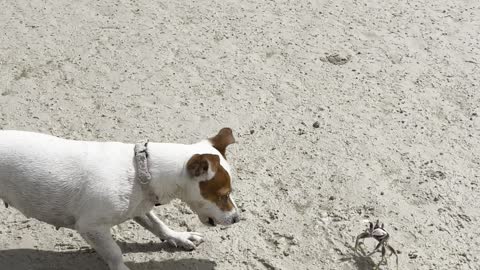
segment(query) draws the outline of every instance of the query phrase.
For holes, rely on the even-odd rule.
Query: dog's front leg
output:
[[[105,261],[108,265],[110,270],[129,270],[129,268],[124,264],[121,251],[119,247],[112,237],[108,226],[91,226],[93,227],[88,226],[84,227],[79,227],[78,230],[80,234],[96,251]]]
[[[161,239],[166,241],[172,245],[176,247],[181,247],[188,250],[192,250],[195,249],[196,245],[202,242],[202,234],[195,232],[178,232],[171,229],[165,224],[151,211],[145,215],[133,218],[135,221]]]

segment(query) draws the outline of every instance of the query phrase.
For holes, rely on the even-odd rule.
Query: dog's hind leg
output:
[[[170,244],[176,247],[181,247],[185,249],[190,250],[195,249],[196,245],[202,242],[202,236],[200,233],[192,232],[178,232],[171,229],[165,224],[151,211],[145,215],[133,218],[135,221],[161,239],[166,241]]]
[[[108,265],[110,270],[129,270],[129,268],[124,264],[121,251],[119,247],[112,237],[108,226],[103,226],[101,227],[88,227],[84,228],[80,227],[78,230],[81,235],[96,251],[106,262]]]

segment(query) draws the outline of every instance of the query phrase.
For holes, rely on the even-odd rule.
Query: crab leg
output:
[[[383,239],[379,241],[379,242],[372,252],[367,255],[367,256],[371,256],[372,255],[381,247],[385,245],[386,239]]]
[[[390,251],[391,252],[390,256],[395,255],[396,257],[396,269],[398,270],[398,257],[397,253],[393,247],[389,245],[387,245],[387,247]]]
[[[380,265],[387,259],[385,258],[386,250],[384,244],[382,247],[382,254],[381,259],[378,263],[374,269],[379,269]]]
[[[369,237],[369,233],[368,232],[364,232],[364,233],[359,234],[356,239],[355,248],[355,253],[357,253],[358,246],[360,238],[361,239],[363,239]]]

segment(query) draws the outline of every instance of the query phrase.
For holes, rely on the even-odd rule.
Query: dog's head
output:
[[[192,210],[197,213],[202,223],[213,225],[217,224],[228,225],[238,222],[239,218],[238,210],[234,201],[231,195],[232,189],[232,179],[230,167],[225,158],[226,147],[235,142],[231,128],[222,128],[217,135],[207,140],[200,143],[200,153],[193,154],[186,164],[186,169],[188,174],[191,179],[186,189],[186,196],[189,200],[185,200]]]

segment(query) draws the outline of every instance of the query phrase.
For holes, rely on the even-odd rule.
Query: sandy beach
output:
[[[179,201],[154,209],[169,226],[177,230],[192,230],[204,233],[206,241],[190,252],[170,247],[132,221],[124,223],[112,231],[124,253],[124,258],[131,270],[209,270],[372,269],[380,259],[380,253],[366,258],[353,252],[354,238],[367,228],[368,222],[380,219],[391,236],[390,243],[399,253],[399,269],[480,269],[480,2],[454,0],[292,1],[203,1],[125,1],[81,1],[20,0],[0,2],[0,128],[36,131],[72,139],[85,140],[136,142],[146,138],[156,142],[194,143],[214,135],[221,127],[232,127],[237,141],[227,153],[234,170],[234,194],[242,213],[242,221],[229,227],[205,227],[188,207]],[[107,270],[107,266],[75,231],[62,229],[26,217],[12,207],[0,209],[0,270]],[[379,269],[396,269],[394,256]],[[377,244],[373,239],[366,239],[364,249],[369,252]]]

